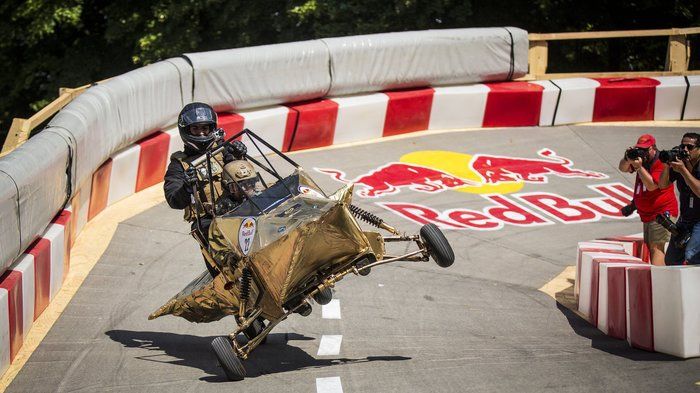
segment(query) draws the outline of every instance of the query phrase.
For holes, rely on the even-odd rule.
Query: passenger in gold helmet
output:
[[[245,193],[249,198],[260,194],[264,188],[258,174],[252,164],[245,160],[237,160],[226,164],[224,168],[223,179],[224,184],[235,200],[241,200],[245,197],[240,193]]]

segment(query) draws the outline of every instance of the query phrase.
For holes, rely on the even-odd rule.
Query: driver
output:
[[[208,171],[204,170],[195,171],[190,163],[223,140],[223,131],[217,128],[217,116],[212,107],[206,104],[196,102],[187,105],[182,109],[178,117],[178,129],[184,144],[184,150],[175,152],[172,156],[164,178],[164,190],[165,198],[169,206],[174,209],[184,210],[184,219],[191,223],[193,234],[199,238],[201,246],[208,244],[209,227],[212,221],[214,207],[218,203],[214,199],[225,194],[234,207],[242,201],[242,194],[225,193],[222,184],[222,168],[225,164],[244,161],[247,150],[243,142],[237,141],[227,145],[223,152],[213,156],[211,162],[212,180],[208,179]],[[193,195],[196,191],[201,203],[196,203]],[[216,195],[212,196],[210,182]]]

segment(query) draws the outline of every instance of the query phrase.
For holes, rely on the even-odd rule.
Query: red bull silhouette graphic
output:
[[[435,193],[450,189],[468,186],[476,186],[480,184],[470,180],[464,179],[436,169],[416,165],[397,162],[392,162],[351,180],[346,179],[346,174],[342,171],[334,169],[314,168],[319,172],[324,173],[343,183],[353,183],[358,186],[365,186],[356,193],[361,197],[370,198],[399,193],[401,188],[405,187],[415,191],[427,193]]]
[[[468,172],[471,179],[467,179],[442,170],[412,163],[392,162],[350,180],[342,170],[314,168],[318,171],[324,173],[341,182],[354,183],[360,188],[357,193],[360,197],[373,198],[399,193],[402,187],[415,191],[427,193],[436,193],[451,189],[456,189],[468,186],[477,187],[506,183],[547,183],[549,175],[567,178],[607,179],[609,177],[602,173],[573,168],[573,161],[558,155],[551,149],[545,148],[536,152],[543,159],[536,159],[479,154],[474,155],[461,173]],[[471,180],[479,177],[480,181]]]
[[[607,175],[598,172],[581,170],[572,168],[574,162],[557,154],[552,150],[545,148],[536,153],[545,159],[532,159],[502,156],[497,156],[478,154],[474,156],[470,164],[472,168],[483,180],[484,184],[494,184],[504,182],[514,182],[521,181],[531,183],[547,183],[548,176],[552,175],[564,178],[581,178],[608,179]]]

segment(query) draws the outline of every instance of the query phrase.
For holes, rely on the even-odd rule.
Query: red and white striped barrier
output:
[[[695,301],[700,295],[700,266],[652,266],[639,258],[620,252],[621,248],[630,251],[643,249],[637,245],[638,235],[607,238],[612,240],[579,243],[575,288],[578,288],[578,311],[588,321],[610,337],[627,340],[631,346],[645,350],[661,352],[684,358],[700,356],[700,302]],[[605,250],[590,251],[602,246],[609,248]]]
[[[573,79],[529,82],[509,82],[413,89],[323,99],[220,114],[220,125],[229,136],[245,128],[251,129],[280,151],[299,150],[428,130],[474,127],[508,127],[568,124],[591,121],[630,120],[669,120],[700,119],[700,76],[689,77]],[[111,156],[87,179],[77,186],[69,208],[60,215],[0,280],[0,373],[11,362],[33,320],[38,317],[58,291],[69,269],[68,253],[73,240],[87,222],[107,207],[128,196],[161,182],[172,153],[183,148],[176,128],[156,132]],[[591,269],[607,265],[591,256],[598,252],[621,254],[626,248],[634,255],[648,261],[648,253],[639,239],[611,238],[579,249],[575,293],[580,302],[579,307],[586,315],[597,314],[597,323],[607,319],[608,331],[617,331],[617,322],[612,322],[608,298],[606,314],[602,317],[600,291],[604,287],[612,294],[611,283],[601,285]],[[691,334],[661,346],[681,354],[691,354],[695,336]],[[662,331],[678,331],[678,327],[656,323]],[[698,324],[684,318],[683,331]],[[617,266],[609,266],[606,273],[618,277]],[[258,152],[250,140],[244,140],[250,152]],[[644,274],[634,271],[634,280]],[[591,293],[593,282],[600,287]],[[259,146],[266,155],[270,149]],[[643,307],[634,300],[632,306]],[[635,345],[646,346],[642,340]],[[31,318],[26,310],[33,310]],[[681,308],[686,316],[684,302]],[[590,308],[598,301],[598,307]]]
[[[0,375],[7,369],[21,347],[33,323],[43,312],[60,289],[67,275],[70,263],[69,258],[69,251],[74,234],[71,229],[71,211],[65,210],[53,220],[46,230],[0,278]]]
[[[623,246],[619,244],[615,244],[598,242],[592,241],[594,242],[579,242],[577,248],[576,270],[575,277],[574,295],[578,299],[580,292],[582,260],[584,252],[589,253],[612,253],[625,255],[625,251]]]

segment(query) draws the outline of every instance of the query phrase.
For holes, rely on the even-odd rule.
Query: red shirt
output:
[[[641,180],[638,173],[636,179],[633,199],[636,205],[639,216],[644,223],[654,221],[657,215],[668,211],[672,217],[678,217],[678,205],[672,183],[664,189],[658,188],[652,191],[648,191]],[[656,158],[652,163],[651,168],[649,172],[655,183],[658,184],[662,172],[665,166]]]

